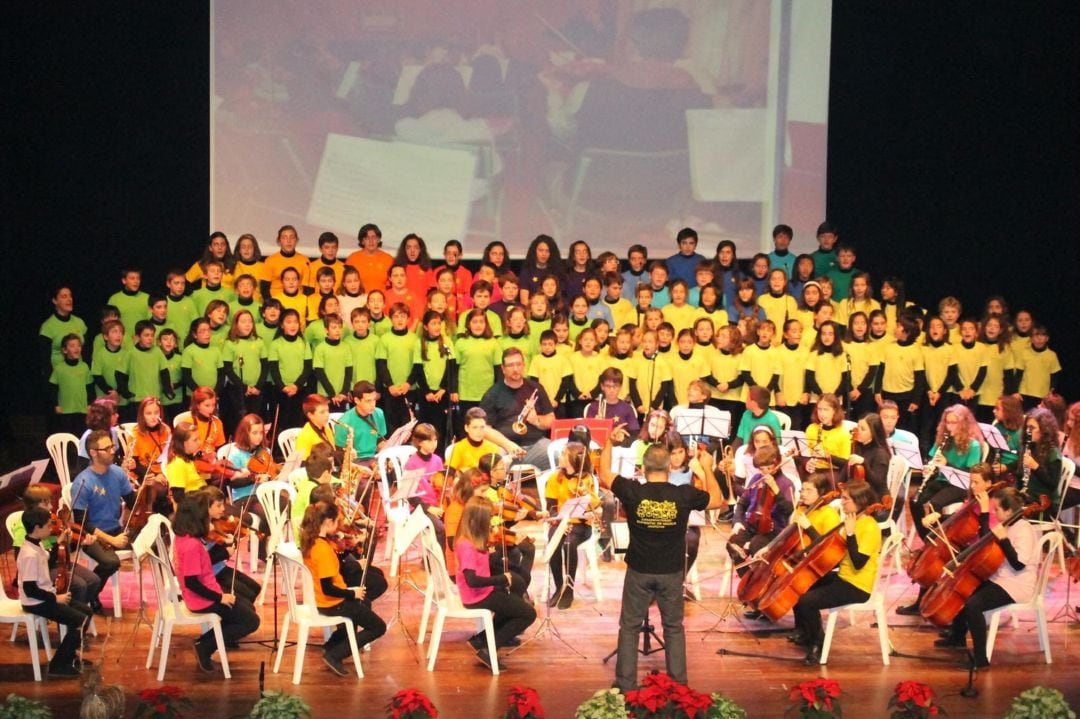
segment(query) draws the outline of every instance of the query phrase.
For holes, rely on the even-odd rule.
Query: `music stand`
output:
[[[894,442],[890,440],[889,444],[894,454],[901,457],[907,461],[911,470],[916,470],[921,472],[923,469],[923,461],[917,446],[901,442]]]
[[[563,637],[555,625],[552,614],[553,607],[549,606],[544,598],[537,605],[543,608],[543,618],[532,636],[526,639],[518,646],[511,650],[508,654],[512,654],[529,643],[539,638],[547,632],[569,649],[583,659],[588,658]],[[548,568],[548,578],[550,578],[550,562],[556,552],[564,545],[563,540],[569,528],[570,512],[559,511],[560,520],[553,533],[548,539],[542,556],[542,560]],[[567,504],[575,500],[571,500],[564,504],[564,510]],[[568,585],[564,583],[564,587]]]
[[[673,409],[671,415],[676,432],[681,435],[692,437],[706,437],[718,439],[726,439],[730,436],[731,424],[731,416],[729,412],[723,412],[714,407],[707,405],[699,409],[693,409],[681,406]]]
[[[383,449],[391,447],[400,446],[404,445],[410,438],[413,430],[419,420],[412,420],[396,430],[389,436]]]
[[[588,428],[592,440],[602,447],[608,435],[612,431],[614,424],[614,419],[608,419],[583,418],[584,419],[559,419],[553,420],[550,430],[550,439],[555,440],[569,437],[573,428],[580,425]]]
[[[962,470],[947,466],[942,466],[939,470],[942,476],[952,485],[958,487],[967,491],[970,486],[970,473]]]
[[[1004,435],[998,428],[988,424],[980,423],[979,426],[987,443],[991,450],[995,450],[999,453],[995,456],[999,457],[1002,452],[1013,452],[1012,448],[1009,447],[1008,442]]]
[[[804,432],[791,430],[783,430],[779,442],[781,451],[795,449],[799,456],[810,457],[809,445]]]
[[[417,494],[417,487],[424,475],[424,469],[405,470],[396,483],[395,490],[389,499],[391,503],[402,502],[406,502]]]
[[[34,460],[33,462],[10,472],[0,477],[0,490],[12,485],[21,486],[30,486],[38,483],[43,475],[49,463],[49,459]]]

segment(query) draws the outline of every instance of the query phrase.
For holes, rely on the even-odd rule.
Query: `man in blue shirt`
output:
[[[86,444],[90,459],[90,466],[78,474],[71,484],[70,491],[74,522],[82,527],[83,534],[95,536],[95,543],[83,546],[83,552],[97,563],[94,572],[100,579],[99,591],[121,566],[115,550],[125,549],[129,544],[129,538],[121,523],[122,503],[130,508],[134,505],[136,494],[125,471],[113,462],[116,447],[109,430],[95,430],[88,436]],[[101,606],[98,596],[88,597],[88,604],[98,612]]]

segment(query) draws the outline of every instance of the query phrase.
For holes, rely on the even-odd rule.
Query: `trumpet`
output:
[[[514,433],[520,435],[525,435],[528,430],[525,419],[534,408],[538,397],[538,390],[534,390],[532,394],[525,402],[522,409],[517,418],[511,426]]]

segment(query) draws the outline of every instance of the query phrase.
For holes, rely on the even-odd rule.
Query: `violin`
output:
[[[362,546],[366,537],[366,531],[352,526],[339,525],[338,531],[335,537],[326,537],[337,553],[343,553],[355,551]]]
[[[955,556],[955,552],[967,548],[978,538],[980,506],[977,499],[972,498],[940,525],[939,531],[932,533],[923,547],[913,553],[908,566],[908,573],[912,581],[927,588],[939,579],[946,564]],[[986,492],[991,495],[998,490],[1011,486],[1010,482],[1000,481],[993,484]]]
[[[777,564],[775,570],[777,575],[757,605],[758,610],[775,622],[788,613],[803,595],[823,577],[838,566],[847,552],[846,536],[839,531],[845,526],[842,522],[793,557],[793,561],[783,561]],[[858,516],[867,515],[892,508],[892,496],[886,496],[882,501],[868,506]]]
[[[753,603],[763,595],[776,575],[774,567],[778,567],[781,562],[787,561],[811,543],[809,535],[802,531],[798,523],[793,521],[786,527],[763,549],[759,561],[741,578],[737,592],[738,599],[745,603]],[[805,510],[806,515],[840,497],[840,490],[833,490],[819,497],[817,501]]]
[[[267,475],[274,477],[278,475],[280,471],[280,465],[274,462],[272,458],[272,454],[266,446],[260,445],[253,450],[251,457],[248,461],[246,467],[253,475]]]
[[[209,483],[213,483],[216,479],[218,483],[232,480],[240,470],[226,459],[218,458],[214,451],[201,451],[193,457],[196,469],[200,474],[209,475]]]
[[[925,594],[919,606],[921,615],[933,624],[943,627],[949,625],[962,609],[976,589],[996,572],[1005,561],[1005,556],[995,534],[991,532],[981,537],[944,567],[942,576]],[[1047,495],[1042,495],[1039,501],[1025,506],[1004,522],[1003,526],[1010,526],[1019,520],[1047,509],[1050,503]]]

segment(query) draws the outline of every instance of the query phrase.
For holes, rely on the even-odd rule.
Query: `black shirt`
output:
[[[535,390],[538,394],[535,407],[537,415],[549,414],[554,411],[549,398],[542,386],[538,383],[528,379],[524,379],[522,386],[514,390],[501,381],[497,382],[486,392],[479,404],[486,411],[488,424],[510,439],[522,445],[531,445],[546,436],[547,432],[527,422],[527,433],[522,436],[513,432],[512,425],[518,418],[526,402]]]
[[[710,500],[709,494],[690,485],[677,486],[664,482],[640,482],[619,476],[615,478],[610,489],[624,505],[627,513],[630,542],[625,557],[628,566],[638,572],[648,574],[669,574],[684,571],[685,537],[690,511],[707,509]]]

